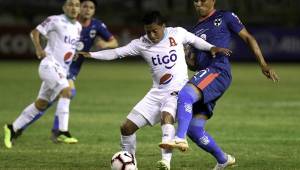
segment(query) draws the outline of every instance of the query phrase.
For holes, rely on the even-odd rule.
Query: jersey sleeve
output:
[[[230,30],[231,30],[236,33],[239,33],[244,27],[244,26],[237,15],[235,13],[231,12],[226,12],[225,15],[226,22]]]
[[[37,30],[43,35],[47,37],[48,32],[53,31],[55,29],[55,25],[56,21],[55,17],[51,16],[53,17],[49,17],[36,27]]]
[[[111,32],[107,29],[106,25],[102,22],[97,22],[97,36],[99,36],[106,41],[107,41],[113,36]]]
[[[133,40],[128,44],[127,45],[122,47],[116,48],[116,52],[120,58],[122,58],[126,56],[135,56],[140,55],[140,50],[139,45],[140,43],[138,39],[134,39],[136,40]]]
[[[183,44],[190,44],[194,47],[200,50],[209,51],[213,46],[213,45],[207,42],[201,38],[197,37],[197,36],[190,32],[189,32],[183,28],[179,27],[178,28],[179,32],[183,37]]]

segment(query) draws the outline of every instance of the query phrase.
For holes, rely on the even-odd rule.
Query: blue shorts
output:
[[[78,75],[81,69],[81,67],[83,63],[85,58],[83,56],[79,56],[76,60],[72,61],[71,66],[70,64],[69,72],[67,78],[68,79],[70,79],[74,81],[76,80],[76,78]]]
[[[231,75],[227,71],[214,67],[208,67],[207,69],[203,70],[201,70],[194,75],[188,82],[194,85],[201,91],[202,95],[202,100],[199,101],[193,104],[193,113],[199,113],[207,115],[209,119],[213,114],[213,110],[215,106],[217,100],[222,96],[229,86],[231,82]]]

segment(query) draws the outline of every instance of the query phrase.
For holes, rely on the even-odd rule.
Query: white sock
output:
[[[57,105],[56,115],[58,116],[59,130],[64,132],[67,131],[68,131],[69,116],[69,112],[70,100],[69,98],[59,98]]]
[[[121,135],[121,147],[123,151],[127,151],[135,156],[136,146],[136,135],[135,133],[129,136],[125,136]]]
[[[174,139],[175,135],[175,129],[174,125],[170,124],[165,124],[161,126],[162,132],[162,142],[172,141],[170,140]],[[162,157],[162,159],[166,160],[170,162],[172,157],[172,150],[161,149]]]
[[[32,120],[34,119],[34,118],[40,111],[36,108],[34,103],[31,104],[25,108],[19,116],[13,123],[13,130],[16,132],[20,129],[24,127],[26,125]]]

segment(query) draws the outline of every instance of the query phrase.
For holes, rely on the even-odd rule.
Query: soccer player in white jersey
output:
[[[138,129],[147,125],[153,126],[159,122],[161,122],[162,134],[162,141],[168,141],[174,138],[175,133],[174,124],[177,105],[177,93],[184,85],[188,79],[187,68],[184,51],[184,44],[190,44],[197,48],[205,51],[209,51],[213,54],[221,52],[229,55],[231,51],[223,48],[217,48],[180,27],[172,28],[171,27],[165,28],[165,23],[163,18],[158,11],[151,11],[144,16],[143,22],[146,35],[132,41],[126,46],[114,49],[88,53],[80,52],[82,54],[86,57],[90,57],[105,60],[111,60],[128,56],[142,56],[151,68],[152,77],[153,81],[153,85],[149,92],[145,95],[143,99],[136,104],[121,127],[121,145],[122,149],[135,155],[136,141],[136,137],[135,133]],[[171,150],[162,150],[162,160],[157,162],[157,167],[160,169],[170,169],[170,163],[172,154]]]
[[[26,107],[15,121],[11,124],[6,124],[4,127],[4,143],[7,148],[11,148],[13,139],[15,139],[20,133],[20,129],[34,118],[38,113],[46,108],[49,102],[57,98],[58,98],[56,113],[59,118],[59,134],[57,137],[57,142],[72,143],[78,143],[77,139],[71,136],[68,130],[69,113],[69,109],[71,90],[66,76],[76,50],[76,45],[80,37],[80,33],[82,28],[80,23],[76,20],[80,10],[80,0],[65,0],[63,7],[64,14],[52,16],[48,17],[44,22],[39,25],[31,32],[31,36],[36,52],[37,57],[42,60],[39,66],[39,75],[42,81],[43,81],[36,101]],[[40,34],[47,38],[47,44],[45,49],[42,48],[40,42]]]

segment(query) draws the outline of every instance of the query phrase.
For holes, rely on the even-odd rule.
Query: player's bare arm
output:
[[[114,48],[118,47],[118,40],[117,42],[116,38],[112,37],[107,41],[106,41],[100,38],[98,38],[96,43],[97,47],[101,48],[102,49]]]
[[[268,65],[265,60],[263,56],[260,48],[255,38],[244,28],[239,33],[239,35],[249,47],[254,54],[257,60],[258,61],[261,68],[262,72],[266,77],[270,79],[274,82],[278,82],[279,80],[279,78],[275,71],[270,67]]]
[[[219,53],[223,54],[227,56],[230,56],[232,53],[232,51],[226,48],[215,47],[211,47],[210,52],[212,56],[212,57],[216,57],[216,54]]]
[[[37,59],[42,59],[47,56],[46,55],[46,54],[42,47],[40,43],[40,32],[36,29],[35,29],[31,31],[30,36],[35,48],[36,54],[36,56],[39,58]]]
[[[91,56],[89,52],[85,52],[81,51],[82,52],[79,52],[76,54],[84,56],[86,58],[91,58]]]
[[[187,65],[189,70],[194,71],[196,71],[197,67],[196,62],[196,58],[195,53],[193,53],[190,46],[185,46],[184,51],[185,49],[185,57]]]

